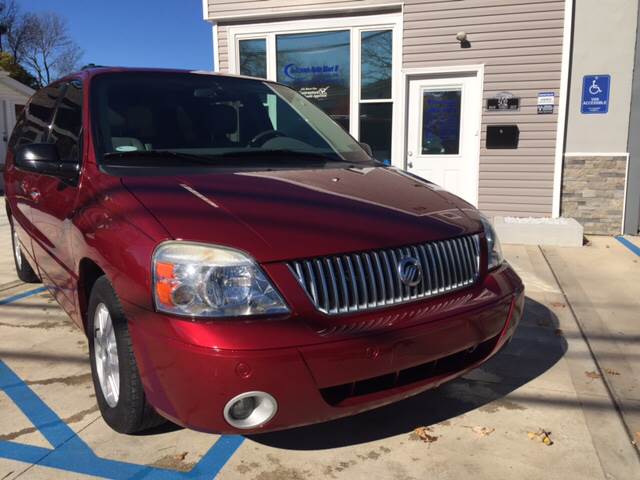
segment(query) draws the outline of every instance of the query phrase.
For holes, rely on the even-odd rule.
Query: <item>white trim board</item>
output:
[[[208,12],[205,13],[205,20],[220,22],[265,21],[276,21],[287,18],[319,17],[333,15],[376,13],[395,11],[401,12],[403,8],[403,3],[396,2],[367,5],[357,5],[345,7],[331,7],[283,10],[275,12],[269,11],[258,13],[251,13],[208,16]]]
[[[208,10],[208,0],[202,0],[202,8],[203,18],[204,20],[208,20],[209,19]]]
[[[626,214],[627,193],[629,180],[629,171],[630,155],[628,152],[626,155],[625,178],[624,185],[623,202],[622,211],[621,230],[620,235],[624,235],[625,232]]]
[[[220,57],[219,53],[218,30],[218,24],[214,22],[212,24],[212,29],[213,51],[213,72],[220,72]]]
[[[239,25],[228,25],[227,32],[230,47],[234,45],[232,37],[240,35],[263,35],[271,33],[294,33],[327,31],[351,28],[352,27],[366,27],[367,29],[381,27],[398,26],[402,24],[402,15],[399,11],[398,13],[373,15],[350,17],[335,17],[319,19],[315,18],[311,19],[289,20],[277,21],[269,23],[250,23]]]
[[[557,130],[555,150],[553,191],[552,204],[552,218],[559,218],[561,211],[561,197],[564,150],[569,94],[569,79],[571,53],[573,15],[573,0],[565,0],[564,20],[563,31],[563,41],[561,67],[561,74],[558,107]]]
[[[563,155],[569,157],[594,157],[615,156],[629,156],[629,152],[568,152]]]

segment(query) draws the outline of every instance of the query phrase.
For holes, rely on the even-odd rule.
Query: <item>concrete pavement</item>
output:
[[[34,285],[15,284],[10,248],[4,248],[9,235],[5,219],[0,219],[0,362],[18,377],[0,377],[0,480],[23,478],[91,478],[86,472],[108,478],[139,478],[188,478],[179,472],[193,471],[189,478],[213,478],[252,480],[349,479],[455,479],[473,477],[477,479],[628,479],[640,477],[640,461],[631,441],[630,432],[608,391],[633,377],[638,378],[637,340],[640,336],[638,324],[633,325],[633,310],[638,311],[640,296],[630,281],[612,282],[622,270],[629,280],[638,266],[612,243],[608,249],[594,240],[593,260],[579,260],[589,249],[541,251],[538,247],[508,246],[504,251],[527,285],[526,315],[511,345],[483,367],[454,382],[399,403],[350,418],[304,428],[244,438],[224,437],[199,433],[168,426],[142,436],[122,436],[111,431],[99,417],[89,373],[86,340],[44,291],[5,303],[21,293],[33,291]],[[586,342],[573,314],[581,315],[569,286],[578,284],[591,304],[580,305],[607,320],[606,356],[599,357],[593,341]],[[51,431],[57,420],[34,428],[35,413],[61,419],[69,430]],[[558,258],[572,266],[572,280],[551,270]],[[544,445],[535,434],[541,429],[549,433],[554,445]],[[635,386],[620,385],[620,391],[634,401]],[[606,281],[597,282],[598,272],[584,274],[605,265]],[[33,458],[19,457],[25,452],[41,452]],[[625,412],[637,413],[637,406],[631,402]],[[30,389],[44,404],[40,405],[27,393]],[[607,373],[608,367],[620,374]]]
[[[589,347],[597,362],[597,373],[603,378],[610,393],[615,399],[630,437],[640,443],[640,256],[620,242],[608,237],[593,237],[586,248],[544,248],[543,252],[567,298]]]

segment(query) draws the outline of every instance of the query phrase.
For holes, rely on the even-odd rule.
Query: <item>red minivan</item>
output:
[[[105,421],[118,432],[134,433],[168,420],[193,429],[211,432],[262,432],[330,420],[394,402],[460,376],[497,353],[512,336],[523,312],[524,289],[521,280],[504,260],[492,226],[474,207],[430,182],[375,161],[368,146],[358,143],[327,115],[289,87],[258,79],[180,71],[92,67],[38,90],[20,116],[9,143],[4,180],[18,276],[25,282],[43,282],[65,311],[87,335],[97,401]]]

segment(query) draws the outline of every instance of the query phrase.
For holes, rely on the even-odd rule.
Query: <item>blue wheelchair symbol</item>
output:
[[[593,79],[592,82],[591,86],[589,88],[589,93],[592,95],[596,95],[602,92],[602,91],[598,85],[596,83],[597,79]]]

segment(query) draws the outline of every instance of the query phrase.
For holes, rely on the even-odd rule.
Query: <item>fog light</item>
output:
[[[272,396],[264,392],[246,392],[231,399],[226,405],[223,412],[225,419],[231,426],[241,429],[246,429],[255,428],[263,425],[272,419],[277,410],[277,402]]]

